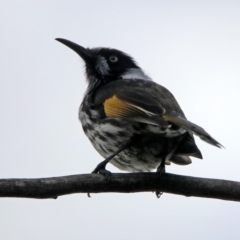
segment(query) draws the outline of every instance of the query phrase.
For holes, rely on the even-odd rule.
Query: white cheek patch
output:
[[[106,59],[104,57],[100,56],[98,56],[98,57],[95,68],[96,68],[97,71],[102,75],[108,75],[110,71],[110,69]]]

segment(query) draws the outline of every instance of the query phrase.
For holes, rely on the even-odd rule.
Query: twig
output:
[[[168,173],[164,174],[160,177],[157,173],[134,173],[124,174],[112,174],[110,179],[106,179],[104,176],[97,174],[86,174],[48,178],[30,179],[0,179],[0,197],[11,197],[34,198],[44,199],[47,198],[56,198],[59,196],[76,193],[95,193],[112,192],[125,193],[148,192],[153,192],[157,191],[187,196],[211,198],[234,201],[240,201],[240,182],[212,179],[183,176]]]

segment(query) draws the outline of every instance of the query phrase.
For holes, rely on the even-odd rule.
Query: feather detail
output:
[[[129,118],[133,120],[134,121],[142,122],[143,123],[147,123],[158,126],[163,127],[168,127],[168,123],[155,114],[140,107],[128,102],[121,99],[116,95],[113,95],[113,96],[105,100],[103,104],[106,117],[111,118]]]
[[[173,115],[169,114],[165,114],[161,117],[165,120],[176,125],[185,129],[189,131],[195,135],[199,136],[202,140],[210,144],[219,148],[223,148],[223,146],[208,134],[204,129],[197,125],[189,121],[178,116]]]

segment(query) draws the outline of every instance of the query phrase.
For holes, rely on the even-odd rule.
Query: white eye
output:
[[[110,55],[109,60],[114,63],[118,61],[118,58],[115,56],[111,56]]]

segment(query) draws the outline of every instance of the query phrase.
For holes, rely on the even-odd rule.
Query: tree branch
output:
[[[114,192],[123,193],[146,192],[153,192],[158,191],[180,195],[220,199],[234,201],[240,201],[240,182],[212,179],[183,176],[168,173],[164,174],[160,177],[158,173],[132,173],[122,174],[112,174],[110,180],[99,174],[85,174],[59,177],[32,179],[0,179],[0,197],[13,197],[36,198],[42,199],[47,198],[56,198],[59,196],[76,193],[91,193]]]

